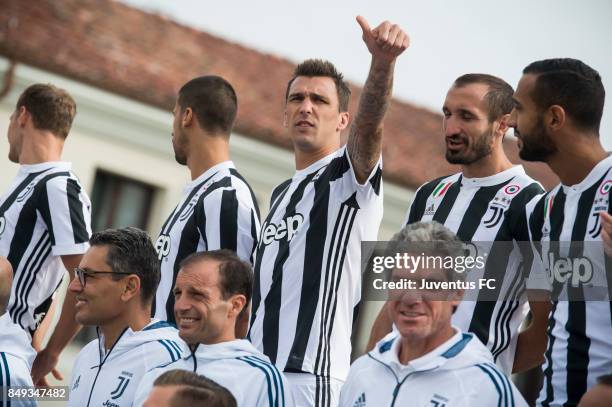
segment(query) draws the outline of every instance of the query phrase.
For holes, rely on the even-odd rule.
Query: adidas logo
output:
[[[364,407],[366,406],[366,402],[365,393],[362,393],[358,399],[357,399],[353,405],[353,407]]]
[[[435,206],[433,202],[430,206],[425,209],[424,214],[426,216],[430,216],[435,214]]]

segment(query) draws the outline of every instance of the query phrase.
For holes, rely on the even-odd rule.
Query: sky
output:
[[[612,95],[612,23],[612,1],[604,0],[522,0],[500,1],[482,0],[446,1],[438,0],[422,1],[310,0],[306,2],[271,0],[252,1],[152,0],[122,0],[128,4],[164,15],[182,23],[263,52],[277,55],[295,62],[314,57],[331,60],[353,83],[363,84],[367,76],[370,56],[361,38],[361,31],[354,17],[363,15],[373,28],[386,19],[400,25],[411,37],[411,46],[397,59],[393,97],[440,112],[448,88],[457,76],[470,72],[488,73],[501,77],[515,87],[525,66],[536,60],[555,57],[570,57],[582,60],[601,74],[608,95]],[[605,148],[612,150],[612,103],[609,96],[605,107],[600,134]]]

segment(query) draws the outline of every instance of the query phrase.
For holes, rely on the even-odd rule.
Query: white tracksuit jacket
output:
[[[247,340],[239,339],[212,345],[199,344],[191,354],[181,360],[147,373],[141,382],[137,390],[133,406],[142,406],[153,386],[155,379],[165,372],[174,369],[188,370],[204,376],[227,388],[235,397],[238,407],[293,407],[291,393],[284,375],[269,361],[268,357],[261,353]]]
[[[189,352],[178,335],[178,330],[168,323],[154,320],[140,331],[135,332],[127,327],[106,354],[103,345],[104,341],[102,335],[85,346],[78,355],[72,371],[72,380],[70,384],[69,406],[80,407],[127,407],[132,406],[136,388],[145,373],[150,370],[167,364],[180,359]]]
[[[350,369],[349,376],[341,392],[340,407],[382,407],[386,406],[409,407],[446,407],[503,406],[528,406],[518,391],[493,362],[490,351],[485,347],[470,333],[462,333],[458,331],[453,337],[431,352],[404,365],[399,363],[398,354],[400,338],[398,332],[393,332],[379,342],[372,351],[356,360]]]
[[[30,375],[32,364],[36,355],[35,351],[30,344],[30,340],[28,334],[19,326],[13,323],[8,312],[0,316],[0,390],[5,387],[28,386],[33,386],[32,380]],[[36,406],[36,401],[24,401],[16,402],[14,399],[10,405],[15,406]],[[0,392],[0,406],[9,405],[7,400],[3,400],[2,392]]]

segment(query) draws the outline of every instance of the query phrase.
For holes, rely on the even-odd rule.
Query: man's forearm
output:
[[[357,114],[350,130],[347,147],[358,179],[361,183],[365,181],[376,164],[380,156],[382,140],[383,120],[390,102],[393,82],[394,61],[387,61],[373,58],[368,77],[361,95]]]
[[[76,303],[75,294],[67,290],[64,300],[60,317],[58,322],[45,348],[49,352],[58,356],[64,348],[68,345],[81,328],[81,325],[76,322],[75,317],[75,307]]]
[[[518,335],[515,355],[513,367],[513,373],[519,373],[541,365],[543,362],[548,340],[546,332],[550,312],[552,308],[552,304],[547,300],[534,300],[534,298],[541,298],[544,294],[538,291],[531,290],[528,295],[530,299],[529,303],[532,315],[532,319],[528,327]]]
[[[512,373],[515,374],[520,373],[541,365],[544,361],[544,354],[547,342],[546,337],[542,338],[530,331],[535,327],[530,327],[519,334],[517,340],[517,348],[513,365]]]

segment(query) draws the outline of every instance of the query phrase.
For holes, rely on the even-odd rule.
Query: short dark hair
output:
[[[172,406],[183,406],[187,405],[193,407],[198,406],[223,407],[235,407],[237,404],[235,398],[226,388],[211,380],[201,375],[189,371],[176,369],[165,372],[154,381],[154,386],[184,386],[175,393],[170,401]]]
[[[90,245],[95,246],[108,246],[108,252],[106,261],[110,267],[112,271],[117,272],[128,273],[137,275],[140,280],[141,300],[145,305],[151,302],[156,291],[160,280],[160,264],[154,247],[147,233],[137,228],[131,227],[119,229],[109,229],[99,232],[93,234],[90,239]],[[122,277],[113,275],[113,278],[118,279]]]
[[[311,77],[328,77],[334,80],[339,101],[339,111],[344,112],[348,111],[349,100],[351,92],[349,86],[344,80],[343,76],[330,61],[318,59],[308,59],[298,65],[295,69],[292,77],[287,84],[285,101],[289,100],[288,99],[290,88],[295,79],[300,76]]]
[[[595,70],[579,60],[568,58],[558,58],[537,61],[530,64],[523,70],[523,74],[531,74],[538,75],[531,96],[540,110],[544,110],[553,105],[560,105],[574,121],[579,128],[594,131],[598,133],[603,112],[605,97],[605,90],[599,73]]]
[[[30,113],[34,127],[40,130],[47,130],[60,137],[65,139],[68,135],[74,118],[76,114],[76,103],[67,91],[50,84],[34,84],[24,90],[17,101],[16,108],[18,111],[22,106]]]
[[[492,122],[502,116],[511,113],[514,106],[513,97],[514,90],[509,84],[502,79],[489,74],[475,73],[471,73],[460,76],[454,82],[454,87],[461,87],[473,84],[483,84],[488,86],[489,90],[484,99],[488,109],[488,121]]]
[[[207,131],[215,133],[222,133],[229,136],[233,127],[237,112],[237,96],[231,84],[221,76],[209,75],[194,78],[183,85],[179,91],[178,96],[178,104],[183,110],[189,107],[193,110],[195,116],[200,126]]]
[[[180,263],[181,269],[197,263],[209,260],[215,261],[219,263],[218,271],[220,278],[219,284],[222,296],[226,299],[233,295],[240,294],[246,296],[245,310],[251,299],[253,284],[253,273],[250,265],[242,260],[232,251],[226,249],[222,249],[191,254]]]
[[[608,374],[597,377],[597,383],[600,384],[608,386],[612,386],[612,373],[610,374]]]

